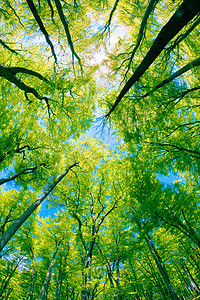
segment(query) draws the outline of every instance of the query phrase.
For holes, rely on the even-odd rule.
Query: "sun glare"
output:
[[[91,65],[99,65],[107,58],[106,55],[105,50],[101,48],[99,49],[98,50],[93,52],[91,61],[90,62]]]

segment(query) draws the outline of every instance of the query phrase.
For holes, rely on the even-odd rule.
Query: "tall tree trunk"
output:
[[[170,297],[172,300],[176,300],[180,299],[176,293],[170,280],[164,264],[153,243],[148,233],[147,235],[146,233],[145,240],[149,248],[157,266],[164,281],[166,285],[170,295]]]
[[[60,294],[63,278],[63,272],[60,268],[59,272],[58,279],[56,287],[55,300],[59,300],[60,296]]]
[[[110,117],[111,114],[116,108],[119,103],[129,90],[140,78],[148,69],[157,58],[163,50],[168,43],[170,41],[178,34],[180,30],[190,22],[200,11],[200,0],[184,0],[175,13],[161,30],[159,33],[150,49],[140,64],[136,69],[133,75],[129,79],[124,86],[117,97],[115,102],[110,110],[105,117]]]
[[[55,250],[50,263],[48,269],[45,280],[44,281],[43,286],[42,286],[39,298],[39,300],[44,300],[45,294],[47,290],[47,288],[51,278],[51,273],[54,261],[60,245],[63,240],[65,236],[66,235],[64,235],[57,245],[56,249]]]
[[[106,265],[107,267],[107,272],[110,283],[111,288],[114,289],[113,273],[112,266],[111,268],[111,264],[108,260]],[[114,294],[113,297],[114,300],[118,300],[117,296]]]
[[[90,269],[92,262],[92,253],[91,251],[87,251],[87,256],[86,256],[84,272],[85,272],[84,277],[84,287],[82,291],[81,292],[81,299],[84,300],[88,300],[90,295],[90,287],[89,287],[91,279],[91,274]]]
[[[198,284],[194,277],[191,273],[188,267],[184,261],[182,263],[185,269],[185,272],[187,276],[191,286],[192,286],[193,290],[195,290],[196,293],[199,293],[200,291],[199,285]]]
[[[120,268],[119,264],[120,260],[118,256],[117,257],[116,262],[116,266],[117,278],[116,283],[118,290],[117,288],[118,294],[118,300],[122,300],[122,297],[120,291]]]
[[[35,284],[37,277],[37,270],[34,275],[33,273],[33,270],[32,269],[31,279],[31,283],[28,296],[27,296],[26,300],[33,300],[33,292]]]
[[[0,251],[2,251],[2,250],[15,233],[20,227],[27,219],[37,208],[44,200],[55,187],[66,175],[69,171],[72,168],[77,165],[76,161],[74,164],[68,167],[64,173],[59,176],[55,182],[54,181],[41,196],[30,206],[29,207],[20,217],[15,220],[12,224],[4,233],[1,237],[0,240]]]

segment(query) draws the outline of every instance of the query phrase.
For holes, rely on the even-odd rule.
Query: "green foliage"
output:
[[[199,57],[199,1],[190,0],[178,1],[126,1],[69,1],[3,0],[0,9],[1,30],[0,39],[0,204],[0,243],[8,233],[10,242],[2,249],[0,267],[0,299],[24,300],[105,299],[148,299],[197,299],[200,295],[200,283],[199,186],[200,154],[199,126],[200,122],[199,105],[199,66],[193,67],[170,81],[172,75]],[[142,64],[171,17],[182,22],[182,15],[186,14],[185,19],[194,12],[194,17],[173,36],[151,63]],[[45,200],[26,220],[13,235],[8,232],[11,227],[42,196]],[[114,107],[117,100],[140,65],[146,70],[125,92],[119,103]],[[67,169],[68,171],[48,195],[48,190]],[[180,25],[178,21],[169,29],[174,32]],[[170,30],[157,46],[161,47]],[[168,178],[171,182],[168,186],[163,178]]]

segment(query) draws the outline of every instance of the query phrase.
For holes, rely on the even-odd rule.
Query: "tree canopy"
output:
[[[0,236],[0,299],[22,300],[109,299],[159,300],[200,299],[200,227],[199,223],[200,121],[199,99],[200,81],[200,57],[199,46],[200,0],[99,0],[95,1],[63,0],[2,0],[0,6],[1,31],[0,36],[0,183],[1,187]]]

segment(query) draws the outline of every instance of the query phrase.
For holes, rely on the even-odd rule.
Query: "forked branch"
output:
[[[30,174],[34,172],[38,167],[36,165],[35,167],[31,167],[25,168],[13,175],[7,178],[1,178],[0,181],[0,185],[4,184],[5,183],[9,182],[17,178],[21,175]],[[44,166],[44,164],[39,165],[42,166]]]
[[[75,51],[74,46],[72,41],[71,36],[68,25],[68,22],[66,20],[62,7],[60,0],[54,0],[59,16],[62,23],[64,27],[66,35],[68,42],[72,55],[72,57],[76,57],[81,68],[82,71],[82,66],[80,58],[76,52]]]
[[[49,37],[49,35],[44,26],[42,21],[40,17],[32,0],[26,0],[31,11],[37,23],[38,24],[41,31],[45,37],[46,41],[50,47],[51,49],[52,54],[54,58],[55,62],[57,62],[57,58],[55,52],[54,47]]]
[[[49,98],[45,96],[41,96],[36,89],[25,84],[20,78],[15,75],[20,72],[32,75],[46,82],[48,82],[46,78],[45,78],[40,74],[38,72],[32,71],[31,70],[19,67],[8,67],[2,64],[0,64],[0,77],[2,77],[6,79],[10,82],[14,84],[20,89],[25,92],[25,96],[27,100],[28,99],[27,94],[30,93],[34,95],[37,99],[45,101],[47,105],[49,116],[50,116],[51,111],[49,103]]]

